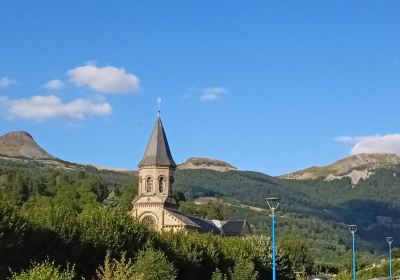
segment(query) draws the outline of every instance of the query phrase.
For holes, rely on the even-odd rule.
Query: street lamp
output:
[[[389,246],[389,278],[392,279],[392,254],[391,245],[393,241],[393,237],[386,237],[386,241],[388,242]]]
[[[272,214],[272,261],[273,279],[271,280],[276,280],[276,257],[275,238],[275,212],[277,209],[280,203],[280,198],[274,197],[266,198],[268,206]]]
[[[355,225],[348,225],[348,229],[349,229],[352,235],[352,253],[353,271],[353,280],[356,280],[356,264],[355,247],[355,233],[357,229],[357,226]]]

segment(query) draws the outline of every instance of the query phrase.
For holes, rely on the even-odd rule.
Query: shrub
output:
[[[257,280],[258,278],[258,274],[255,270],[254,268],[254,264],[250,261],[242,259],[238,259],[235,265],[233,274],[232,275],[232,280],[245,280],[243,279],[250,280]]]
[[[135,275],[138,279],[145,280],[157,280],[161,279],[166,280],[175,280],[177,275],[176,271],[172,263],[168,261],[166,257],[163,252],[151,248],[140,252],[134,265]]]
[[[110,260],[110,252],[108,252],[105,259],[104,266],[99,268],[97,271],[97,276],[99,280],[138,280],[134,274],[134,268],[131,259],[127,259],[125,253],[123,253],[119,261],[115,259]]]
[[[226,275],[222,273],[219,269],[216,269],[213,273],[211,280],[227,280],[227,279]]]
[[[31,268],[22,272],[18,274],[12,273],[10,280],[74,280],[75,276],[74,268],[68,267],[63,271],[60,266],[56,266],[53,262],[46,261],[38,264],[33,263]]]

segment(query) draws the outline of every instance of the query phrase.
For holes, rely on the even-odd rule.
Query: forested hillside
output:
[[[230,204],[226,209],[229,218],[245,218],[254,224],[255,233],[262,233],[269,232],[269,220],[266,214],[242,206],[245,205],[266,208],[265,198],[271,196],[278,196],[282,198],[282,203],[278,212],[278,235],[281,239],[296,237],[300,237],[305,240],[320,263],[337,263],[350,247],[350,235],[345,224],[353,223],[358,225],[359,229],[357,233],[359,246],[364,250],[363,256],[367,257],[369,253],[377,255],[383,253],[386,247],[385,236],[393,235],[396,241],[400,239],[400,178],[395,174],[400,174],[400,168],[395,167],[376,170],[374,175],[353,187],[349,178],[330,181],[318,180],[287,180],[268,176],[261,173],[233,171],[223,173],[204,170],[186,170],[178,172],[176,188],[185,193],[187,199],[205,196],[219,197]],[[231,205],[241,205],[240,207]]]
[[[28,162],[0,160],[0,279],[42,279],[44,274],[49,279],[97,279],[101,280],[130,279],[155,280],[160,279],[259,279],[269,279],[271,275],[270,239],[264,236],[256,236],[251,238],[223,237],[207,234],[193,234],[185,235],[154,232],[127,215],[137,187],[135,176],[76,166],[72,169],[56,168],[32,161]],[[278,254],[278,274],[281,279],[294,279],[295,269],[288,250],[279,245]],[[309,274],[314,268],[310,261],[306,266]],[[307,255],[307,251],[302,249],[301,254]]]
[[[211,279],[212,275],[224,274],[231,278],[240,265],[251,274],[270,277],[269,239],[258,235],[269,236],[270,220],[266,211],[265,197],[278,195],[282,200],[277,219],[277,236],[280,241],[279,258],[282,279],[293,279],[295,272],[309,274],[326,271],[335,272],[350,268],[350,235],[345,224],[352,223],[359,225],[357,245],[359,254],[358,267],[362,268],[381,258],[384,254],[385,236],[390,234],[399,241],[400,212],[398,167],[379,169],[373,175],[353,188],[349,179],[345,178],[328,182],[321,179],[304,181],[279,179],[258,173],[237,171],[219,172],[208,170],[177,170],[175,188],[181,201],[180,206],[184,213],[210,218],[227,219],[246,219],[252,224],[256,237],[247,240],[204,235],[177,236],[153,233],[134,221],[126,215],[137,190],[137,178],[132,174],[98,170],[92,167],[70,164],[68,168],[51,166],[33,161],[18,161],[3,159],[0,163],[1,214],[0,219],[0,246],[5,253],[0,256],[0,278],[10,275],[9,268],[16,273],[30,266],[31,261],[41,262],[48,259],[38,270],[61,265],[60,269],[67,269],[66,264],[74,265],[74,274],[92,278],[100,268],[105,269],[107,261],[106,255],[109,250],[108,269],[117,269],[118,264],[135,270],[135,262],[145,262],[147,258],[160,258],[170,266],[179,279]],[[191,202],[198,197],[214,197],[219,199],[208,204],[198,205]],[[197,271],[195,278],[188,278],[191,271]],[[242,264],[243,259],[249,258],[250,262]]]

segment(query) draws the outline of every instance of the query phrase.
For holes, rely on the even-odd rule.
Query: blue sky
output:
[[[260,171],[274,176],[315,165],[324,165],[351,154],[362,152],[383,152],[400,153],[399,109],[400,99],[400,1],[394,1],[189,1],[6,1],[0,1],[0,133],[16,130],[25,130],[31,133],[40,145],[57,157],[70,161],[134,169],[140,160],[156,118],[157,98],[162,97],[161,113],[174,158],[179,163],[191,156],[202,156],[225,160],[241,169]]]

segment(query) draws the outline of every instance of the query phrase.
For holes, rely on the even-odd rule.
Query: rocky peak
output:
[[[0,137],[0,155],[11,157],[23,157],[35,159],[53,159],[54,157],[41,148],[35,141],[32,136],[28,133],[24,131],[14,131],[6,134]]]
[[[237,170],[237,168],[224,161],[206,158],[198,157],[192,157],[188,159],[187,159],[185,163],[179,165],[177,169],[207,169],[216,171],[223,172],[234,170]]]
[[[282,176],[280,177],[287,179],[305,180],[310,179],[325,178],[326,181],[347,177],[351,178],[353,185],[356,185],[360,179],[365,179],[374,174],[374,170],[389,166],[400,165],[400,156],[395,154],[357,154],[335,162],[327,166],[319,167],[313,167],[303,170]]]

